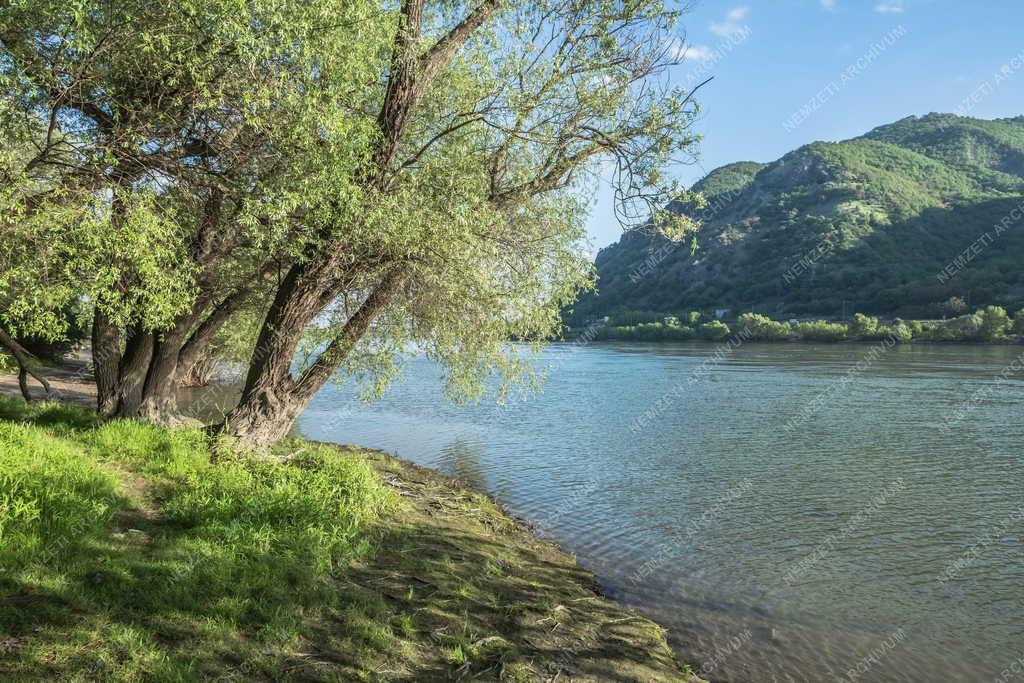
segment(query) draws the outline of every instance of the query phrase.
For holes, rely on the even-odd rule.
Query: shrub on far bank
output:
[[[1005,339],[1014,327],[1014,323],[1003,308],[996,306],[989,306],[975,312],[945,321],[922,322],[919,333],[915,333],[914,338],[930,341],[975,341],[990,342]],[[1018,316],[1018,323],[1022,319]]]
[[[697,330],[698,336],[702,339],[714,341],[722,340],[730,335],[731,331],[727,324],[717,320],[715,320],[701,325]]]
[[[811,322],[798,323],[795,328],[796,335],[802,339],[812,341],[834,342],[846,340],[848,336],[848,329],[846,325],[841,323],[833,323],[822,321],[815,321]]]
[[[773,320],[766,316],[754,313],[746,313],[739,316],[735,326],[736,333],[742,338],[749,341],[780,341],[789,338],[792,332],[790,324]]]
[[[851,337],[862,339],[872,339],[879,333],[879,322],[878,318],[869,316],[859,313],[855,313],[849,327],[849,333]]]
[[[695,335],[692,328],[675,324],[668,324],[655,322],[626,326],[604,326],[599,328],[589,336],[591,341],[683,341],[693,339]]]
[[[925,320],[905,321],[897,318],[890,324],[882,324],[877,317],[856,313],[849,324],[819,320],[801,322],[794,325],[754,313],[741,314],[732,327],[716,319],[700,324],[700,313],[685,314],[683,323],[678,316],[662,316],[659,321],[626,326],[611,326],[608,319],[592,336],[592,340],[679,341],[694,339],[719,341],[734,333],[745,341],[766,342],[789,340],[824,342],[893,340],[902,344],[913,341],[956,342],[997,342],[1024,336],[1024,308],[1012,318],[1000,306],[988,306],[973,313],[946,320]]]
[[[906,343],[912,341],[913,337],[913,332],[912,328],[898,318],[891,327],[887,329],[884,338],[891,338],[897,342],[902,343]]]
[[[1015,315],[1012,330],[1013,335],[1024,336],[1024,309],[1019,309]]]
[[[980,325],[978,331],[979,339],[985,341],[994,341],[1005,337],[1012,327],[1013,323],[1010,319],[1005,309],[1001,307],[991,305],[978,312],[980,316]]]

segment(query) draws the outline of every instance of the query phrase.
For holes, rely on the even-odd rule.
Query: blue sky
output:
[[[1024,115],[1024,0],[706,0],[694,4],[682,22],[688,59],[673,72],[675,82],[692,85],[710,75],[715,79],[699,91],[702,113],[696,129],[704,136],[697,164],[677,167],[675,173],[687,186],[718,166],[739,160],[771,161],[791,150],[815,140],[840,140],[860,135],[877,126],[914,114],[952,112],[983,118]],[[595,249],[616,241],[622,232],[611,211],[611,190],[603,184],[588,223],[588,233]]]

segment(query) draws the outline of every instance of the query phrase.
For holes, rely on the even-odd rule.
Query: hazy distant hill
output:
[[[989,121],[934,113],[882,126],[861,137],[838,143],[817,142],[800,148],[769,164],[742,162],[718,168],[696,185],[709,198],[694,254],[689,244],[673,245],[662,238],[631,233],[598,254],[599,293],[586,295],[575,307],[574,322],[627,311],[649,311],[666,314],[718,308],[783,315],[835,316],[843,310],[869,313],[926,316],[940,313],[939,304],[955,296],[968,300],[972,306],[994,303],[1012,307],[1024,300],[1024,117]],[[694,212],[693,207],[679,204],[673,210]]]

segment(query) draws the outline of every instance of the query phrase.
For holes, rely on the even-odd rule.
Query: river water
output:
[[[311,438],[380,448],[462,479],[497,498],[596,572],[608,593],[664,624],[680,655],[711,681],[994,681],[1024,654],[1024,348],[1007,346],[755,345],[561,344],[544,351],[539,362],[551,369],[543,394],[530,399],[456,407],[442,397],[440,371],[424,359],[415,359],[383,400],[368,405],[357,402],[351,387],[327,386],[300,418],[300,431]]]

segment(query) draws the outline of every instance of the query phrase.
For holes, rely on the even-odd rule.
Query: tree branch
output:
[[[451,60],[459,49],[466,43],[473,33],[481,27],[503,4],[503,0],[485,0],[480,6],[466,17],[447,34],[443,37],[421,58],[422,78],[424,87],[428,86]]]
[[[391,269],[381,280],[317,359],[301,376],[296,382],[293,390],[301,396],[314,394],[337,368],[366,333],[375,319],[389,304],[404,283],[408,273],[407,266],[400,264]]]
[[[383,183],[385,172],[395,155],[401,138],[416,107],[427,89],[470,37],[502,5],[502,0],[486,0],[418,59],[416,52],[422,29],[424,0],[403,0],[401,8],[402,22],[396,34],[388,85],[378,122],[382,135],[382,142],[377,156],[376,183]]]
[[[19,367],[19,387],[26,402],[32,402],[32,398],[28,388],[26,375],[30,375],[34,378],[44,387],[47,397],[51,395],[52,391],[48,380],[34,369],[34,358],[27,350],[2,328],[0,328],[0,345],[7,349],[15,359]]]

